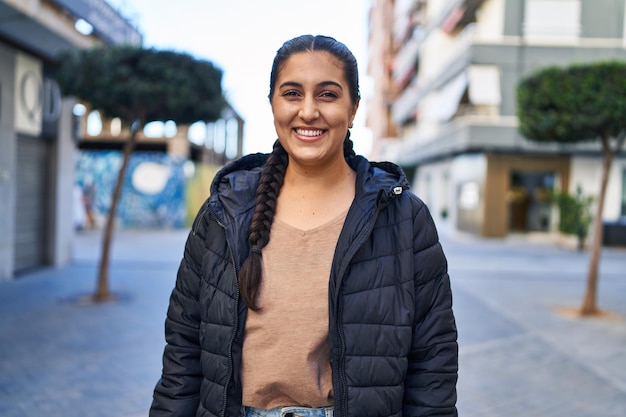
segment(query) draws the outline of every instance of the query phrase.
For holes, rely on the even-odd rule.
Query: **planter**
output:
[[[565,248],[571,250],[575,250],[575,251],[579,250],[579,240],[576,235],[559,233],[556,236],[557,246]],[[589,239],[590,238],[586,238],[583,243],[583,247],[582,250],[584,250],[588,247]]]

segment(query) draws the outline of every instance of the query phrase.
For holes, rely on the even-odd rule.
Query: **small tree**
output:
[[[594,200],[593,197],[583,195],[582,188],[578,185],[575,194],[571,194],[566,191],[555,192],[551,197],[552,201],[559,209],[559,220],[558,229],[561,233],[578,236],[578,250],[584,250],[584,242],[588,234],[588,229],[592,222],[591,206]]]
[[[597,141],[601,144],[603,159],[600,189],[597,199],[597,209],[593,224],[593,236],[585,295],[580,311],[581,316],[598,314],[597,298],[598,273],[602,240],[602,215],[610,170],[613,159],[622,149],[626,134],[626,63],[618,61],[574,65],[564,68],[548,67],[520,81],[517,90],[517,110],[521,133],[532,141],[570,143],[586,141]]]
[[[106,221],[96,290],[93,296],[94,301],[105,301],[113,298],[109,288],[108,271],[109,257],[117,206],[124,181],[128,162],[136,143],[136,136],[141,127],[150,122],[171,120],[178,124],[190,124],[197,121],[213,121],[219,118],[225,103],[221,88],[222,72],[210,62],[196,59],[187,54],[128,46],[117,46],[62,53],[60,57],[56,75],[57,80],[64,95],[73,96],[87,102],[106,117],[119,117],[123,125],[130,128],[130,137],[124,144],[122,163],[118,175]]]

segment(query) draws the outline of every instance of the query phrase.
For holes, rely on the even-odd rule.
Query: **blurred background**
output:
[[[61,51],[125,45],[183,52],[216,65],[223,73],[222,88],[226,103],[220,120],[180,126],[169,120],[147,123],[141,131],[130,171],[126,175],[117,221],[120,227],[185,227],[208,194],[212,174],[226,162],[248,153],[270,151],[275,135],[267,93],[271,62],[276,51],[286,39],[305,33],[331,35],[352,49],[360,65],[362,101],[352,134],[357,151],[374,160],[390,160],[404,167],[417,194],[427,202],[437,222],[445,227],[483,237],[529,236],[564,243],[571,237],[559,232],[559,212],[548,196],[555,189],[573,194],[579,186],[583,196],[598,196],[602,171],[601,144],[593,141],[578,144],[538,143],[521,136],[516,111],[516,86],[522,78],[543,67],[626,59],[625,2],[616,0],[363,0],[296,2],[286,0],[214,2],[133,0],[4,0],[0,2],[0,80],[2,88],[0,163],[0,280],[34,267],[65,264],[70,260],[74,230],[102,227],[111,202],[111,194],[128,130],[118,118],[107,119],[85,102],[63,96],[54,75]],[[605,224],[604,245],[624,244],[626,205],[626,161],[619,153],[610,171],[602,219]]]
[[[521,134],[517,91],[521,81],[543,68],[626,61],[626,0],[234,0],[230,1],[98,0],[0,0],[0,293],[15,294],[9,284],[48,269],[70,267],[77,258],[92,261],[111,206],[112,194],[123,157],[122,149],[132,134],[126,121],[105,116],[89,102],[63,94],[56,75],[62,52],[126,46],[178,51],[212,63],[222,71],[223,108],[219,119],[180,125],[171,120],[154,121],[141,126],[124,181],[114,226],[137,237],[136,232],[175,231],[179,243],[209,191],[212,175],[225,164],[245,154],[270,151],[276,137],[268,98],[269,76],[273,55],[285,40],[304,33],[329,35],[346,44],[358,59],[362,99],[352,133],[356,151],[373,160],[390,160],[405,169],[414,190],[428,205],[441,234],[483,243],[520,242],[526,248],[539,244],[551,249],[588,250],[594,243],[611,252],[612,278],[623,292],[626,233],[626,156],[621,149],[624,135],[608,138],[616,150],[608,167],[600,140],[538,142]],[[619,388],[611,399],[624,405],[625,380],[611,376]],[[478,250],[474,259],[463,258],[469,271],[482,255]],[[620,94],[606,99],[621,106],[626,97]],[[509,259],[489,246],[494,259]],[[591,218],[599,221],[600,229],[591,228]],[[626,406],[605,415],[621,415]],[[506,260],[496,264],[506,270]],[[566,214],[578,213],[571,221]]]

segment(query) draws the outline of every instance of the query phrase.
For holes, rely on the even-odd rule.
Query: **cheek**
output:
[[[344,109],[341,109],[333,113],[332,117],[334,124],[349,124],[353,117],[352,113],[348,112]]]
[[[275,103],[273,104],[272,105],[272,111],[275,121],[275,122],[280,121],[285,121],[290,119],[292,111],[291,112],[290,107],[284,104],[279,103]]]
[[[288,123],[289,119],[285,113],[286,112],[280,111],[274,111],[273,113],[274,119],[274,123],[276,126],[280,126],[285,124]]]

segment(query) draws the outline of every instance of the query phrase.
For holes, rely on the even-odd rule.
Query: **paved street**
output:
[[[626,417],[626,249],[605,249],[602,254],[599,305],[614,316],[607,319],[574,319],[557,312],[558,307],[575,307],[581,304],[589,253],[580,253],[545,243],[531,244],[520,238],[487,241],[467,236],[442,233],[442,241],[449,259],[460,344],[459,410],[461,417]],[[154,384],[159,377],[165,312],[186,235],[185,231],[125,231],[116,233],[111,264],[111,289],[121,297],[119,302],[95,305],[85,302],[83,296],[94,290],[101,232],[87,232],[78,234],[75,261],[68,267],[36,271],[19,277],[14,282],[0,283],[0,413],[1,417],[146,417]]]

